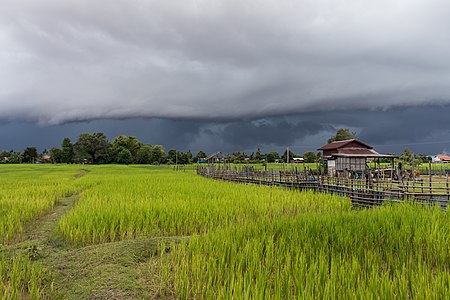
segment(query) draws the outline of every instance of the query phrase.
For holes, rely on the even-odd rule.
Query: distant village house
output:
[[[373,149],[373,147],[363,142],[356,139],[349,139],[351,140],[336,141],[323,146],[317,149],[323,151],[323,158],[326,162],[328,176],[346,177],[350,176],[355,178],[364,177],[365,172],[367,169],[367,163],[382,158],[394,158],[393,156],[379,153]]]
[[[294,157],[293,159],[292,157],[292,162],[295,163],[302,163],[304,162],[304,158],[300,157]]]
[[[441,154],[442,155],[437,155],[432,158],[432,162],[435,163],[450,163],[450,157],[449,155]]]

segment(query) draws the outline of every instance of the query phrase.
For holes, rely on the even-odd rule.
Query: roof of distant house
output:
[[[350,140],[337,141],[330,143],[319,148],[318,150],[331,150],[343,148],[353,142],[354,142],[361,145],[364,148],[369,149],[373,149],[373,147],[363,142],[356,139],[348,139]]]
[[[333,151],[333,153],[328,155],[324,156],[324,158],[338,157],[349,157],[372,158],[391,158],[394,156],[379,153],[373,149],[373,147],[363,142],[356,139],[348,139],[350,140],[339,141],[333,142],[319,148],[319,150],[328,151]]]
[[[215,158],[219,158],[220,159],[226,157],[226,155],[220,151],[218,152],[216,152],[210,155],[203,159],[208,160],[210,160]]]
[[[436,157],[442,161],[450,161],[450,156],[448,155],[437,155]]]

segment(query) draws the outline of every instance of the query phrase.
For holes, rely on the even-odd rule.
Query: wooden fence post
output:
[[[447,169],[446,174],[446,185],[447,201],[447,205],[450,200],[449,182],[449,172]]]

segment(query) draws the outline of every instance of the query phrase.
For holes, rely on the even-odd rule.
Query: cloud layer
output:
[[[152,1],[122,0],[117,1],[57,0],[4,0],[0,12],[0,120],[23,120],[45,124],[57,124],[70,121],[106,118],[155,117],[193,119],[249,119],[306,112],[351,109],[385,110],[394,107],[450,103],[450,2],[442,0],[382,0],[378,1],[342,0],[323,0],[211,1],[207,0],[187,1]]]
[[[417,153],[435,154],[450,151],[450,129],[447,124],[450,113],[450,105],[444,106],[415,107],[404,109],[391,110],[387,112],[356,110],[307,113],[282,117],[263,118],[251,121],[234,121],[214,122],[198,120],[148,119],[136,118],[117,120],[105,119],[86,122],[73,122],[60,125],[41,126],[28,122],[0,122],[0,150],[21,150],[29,146],[36,146],[41,151],[46,148],[60,147],[64,137],[69,137],[75,142],[80,133],[103,131],[110,140],[121,134],[135,136],[144,143],[161,144],[168,150],[174,148],[184,151],[189,149],[195,153],[200,150],[210,153],[221,151],[227,152],[244,151],[250,153],[259,148],[265,152],[274,151],[283,152],[288,145],[293,152],[302,154],[307,151],[313,151],[325,144],[328,138],[335,133],[337,128],[346,127],[357,133],[359,138],[373,146],[382,153],[401,153],[405,147]]]

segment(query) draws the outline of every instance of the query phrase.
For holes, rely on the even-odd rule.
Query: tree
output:
[[[421,163],[428,163],[430,158],[427,154],[423,153],[418,153],[420,154],[415,155],[415,158]]]
[[[167,163],[170,164],[178,163],[179,153],[176,149],[171,149],[168,151],[167,158]]]
[[[423,162],[422,161],[421,157],[416,156],[414,153],[409,150],[410,149],[405,148],[399,158],[400,160],[403,164],[407,164],[409,165],[414,163],[414,165],[421,165],[419,164]]]
[[[190,151],[190,150],[186,152],[179,152],[175,149],[170,149],[167,155],[167,163],[170,164],[176,163],[177,164],[188,164],[192,162],[192,154]]]
[[[118,155],[123,149],[127,149],[130,153],[132,156],[132,162],[136,160],[137,154],[142,145],[142,144],[136,137],[132,136],[120,135],[115,138],[111,144],[111,151],[113,158],[114,161],[118,162]]]
[[[38,153],[36,147],[27,147],[23,152],[23,162],[28,163],[34,163],[36,160],[38,156]]]
[[[337,130],[336,135],[333,136],[328,139],[328,143],[331,143],[335,141],[340,141],[345,140],[358,138],[357,137],[355,132],[349,132],[351,131],[347,128],[341,128]]]
[[[152,157],[153,147],[150,145],[143,145],[139,150],[137,153],[136,158],[136,162],[139,164],[151,164],[152,162]]]
[[[207,156],[205,152],[201,151],[199,151],[193,159],[194,162],[198,162],[202,159],[206,158]]]
[[[159,164],[164,163],[166,155],[164,147],[161,145],[153,145],[152,158],[152,164]]]
[[[9,162],[10,152],[6,151],[2,151],[0,154],[0,163],[4,164]]]
[[[265,155],[261,152],[260,148],[257,148],[256,152],[255,153],[255,161],[260,162],[261,162],[261,161],[266,159],[266,155]]]
[[[280,161],[284,163],[287,162],[287,150],[285,150],[283,154],[280,159],[282,160]],[[294,158],[294,153],[289,150],[289,160],[292,160],[293,156]]]
[[[14,164],[18,164],[22,163],[23,159],[23,155],[19,152],[14,152],[12,149],[8,158],[8,163]]]
[[[62,147],[61,155],[61,159],[63,163],[72,163],[75,154],[74,151],[74,146],[71,141],[70,138],[67,137],[63,139],[61,147]]]
[[[307,163],[314,163],[318,158],[317,154],[315,152],[309,151],[310,152],[305,152],[303,156],[304,158],[304,162]]]
[[[407,163],[411,163],[413,157],[413,153],[408,149],[406,147],[402,153],[399,158],[402,162]]]
[[[108,149],[110,145],[104,133],[100,132],[97,132],[92,134],[84,133],[79,135],[78,140],[74,146],[79,158],[86,157],[90,163],[91,162],[95,164],[108,162],[109,156]]]
[[[231,163],[244,163],[246,161],[247,155],[246,156],[245,152],[235,152],[233,153],[232,153],[229,159]]]
[[[38,159],[39,159],[41,163],[47,163],[51,162],[51,158],[50,153],[47,149],[44,149],[41,155],[38,155]]]
[[[280,159],[278,152],[272,151],[273,152],[269,152],[266,156],[266,159],[268,163],[272,163],[275,162],[275,161]]]
[[[181,164],[190,164],[192,161],[192,154],[190,150],[189,150],[186,152],[179,153],[178,159],[178,163]]]
[[[1,163],[14,164],[18,164],[22,163],[23,159],[22,153],[20,152],[16,152],[12,150],[8,151],[3,151],[0,155]]]
[[[158,164],[163,163],[165,154],[165,152],[164,148],[160,145],[142,145],[136,155],[136,162],[140,164]]]
[[[127,165],[133,162],[133,158],[132,154],[128,149],[124,148],[122,148],[118,153],[116,158],[116,162],[120,164],[127,164]]]
[[[50,154],[52,162],[53,163],[62,163],[63,161],[63,159],[62,150],[58,148],[51,148],[50,150]]]

